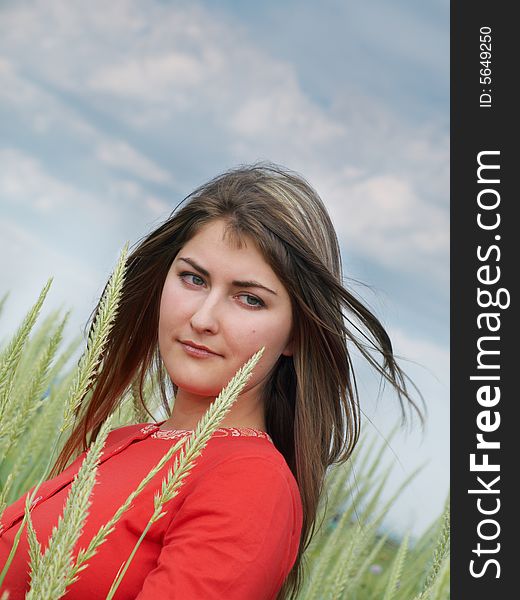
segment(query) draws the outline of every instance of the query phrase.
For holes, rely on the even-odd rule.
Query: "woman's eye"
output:
[[[204,280],[199,276],[193,273],[184,272],[179,275],[180,278],[184,280],[185,277],[192,277],[199,280],[203,283],[204,283]],[[189,283],[193,283],[195,285],[200,287],[200,283],[199,285],[198,283],[193,281]]]
[[[254,308],[260,308],[264,306],[265,306],[264,302],[260,299],[254,296],[252,296],[248,294],[242,294],[237,297],[244,297],[249,299],[253,301],[255,303],[251,304],[250,302],[245,302],[249,307]]]

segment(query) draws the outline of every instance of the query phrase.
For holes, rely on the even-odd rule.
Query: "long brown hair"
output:
[[[292,302],[293,320],[293,356],[281,356],[262,389],[267,430],[294,475],[299,487],[303,508],[303,523],[298,557],[277,598],[295,598],[302,582],[302,556],[315,531],[316,515],[327,469],[331,464],[347,461],[357,443],[360,431],[360,407],[351,351],[355,348],[396,391],[405,421],[405,404],[415,409],[422,421],[422,414],[408,392],[405,375],[396,362],[389,336],[377,318],[344,284],[339,244],[332,222],[318,193],[298,174],[271,163],[259,163],[227,171],[198,188],[183,200],[164,223],[140,241],[127,259],[127,271],[119,309],[90,398],[78,411],[76,424],[54,466],[55,475],[63,470],[71,458],[87,448],[95,439],[102,423],[116,408],[130,385],[137,380],[142,400],[142,386],[147,373],[153,373],[166,413],[170,414],[168,385],[176,393],[176,387],[165,374],[158,348],[158,322],[161,293],[170,265],[181,248],[203,225],[216,219],[224,220],[227,231],[239,240],[246,236],[253,239],[266,261],[286,287]],[[99,303],[94,312],[92,327],[98,314]]]

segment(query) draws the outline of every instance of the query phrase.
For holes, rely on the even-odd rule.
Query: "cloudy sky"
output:
[[[168,216],[175,205],[199,184],[229,167],[266,158],[302,173],[319,192],[327,206],[340,237],[345,275],[369,285],[355,287],[387,326],[402,364],[423,392],[430,412],[424,437],[415,428],[392,441],[388,459],[394,466],[394,487],[419,464],[428,463],[391,513],[388,526],[420,533],[441,510],[449,484],[449,0],[411,0],[232,2],[145,0],[62,0],[3,1],[0,6],[0,207],[1,293],[11,293],[0,322],[0,337],[12,333],[50,276],[55,277],[42,315],[61,305],[73,309],[68,336],[81,333],[126,240],[133,244]],[[366,430],[384,437],[398,417],[397,402],[390,393],[376,402],[377,383],[367,375],[361,387]]]

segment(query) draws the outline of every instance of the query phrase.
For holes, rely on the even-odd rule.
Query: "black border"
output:
[[[519,395],[515,387],[515,374],[520,372],[520,362],[516,365],[515,339],[520,331],[515,314],[518,283],[520,254],[514,214],[520,203],[518,191],[514,188],[520,168],[515,147],[518,118],[512,103],[520,104],[514,92],[517,67],[515,41],[518,37],[510,3],[473,1],[451,3],[451,182],[450,186],[451,200],[451,463],[451,593],[455,600],[506,599],[520,597],[515,580],[520,571],[516,563],[517,548],[515,544],[517,496],[515,492],[517,449],[514,432]],[[486,382],[471,381],[469,376],[491,372],[477,370],[477,338],[488,334],[477,327],[477,314],[492,310],[478,307],[476,290],[479,286],[490,290],[507,289],[511,295],[509,308],[494,308],[500,315],[500,341],[495,346],[501,353],[493,359],[500,362],[500,400],[496,407],[487,409],[500,413],[500,426],[492,433],[485,434],[486,438],[500,442],[500,449],[488,451],[489,461],[500,466],[499,473],[479,473],[470,471],[470,454],[477,452],[479,463],[483,451],[476,450],[477,414],[484,409],[476,400],[476,390]],[[477,225],[477,196],[483,185],[477,182],[478,153],[489,150],[500,151],[494,158],[500,165],[500,184],[493,185],[500,195],[500,227],[491,232],[483,230]],[[500,533],[494,541],[478,540],[477,525],[485,517],[477,509],[477,494],[469,494],[468,490],[478,488],[477,475],[488,481],[499,474],[500,482],[493,487],[500,490],[499,494],[482,494],[482,506],[490,508],[500,498],[500,509],[494,516],[500,527]],[[495,273],[496,266],[500,266],[500,281],[494,286],[483,286],[477,279],[477,269],[486,263],[477,258],[477,245],[484,249],[495,243],[500,247],[500,260],[495,250],[487,262]],[[480,78],[480,27],[491,27],[491,85],[481,85]],[[481,578],[473,577],[470,572],[470,560],[476,560],[475,571],[480,573],[487,558],[495,558],[500,565],[500,577],[496,565],[489,564]],[[494,548],[500,542],[500,549],[497,553],[477,556],[473,551],[480,541],[483,548]],[[480,93],[491,88],[491,107],[480,106]],[[482,531],[490,536],[493,526],[487,524]]]

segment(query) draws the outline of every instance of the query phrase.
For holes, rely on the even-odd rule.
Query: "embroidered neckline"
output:
[[[272,443],[273,443],[272,439],[268,433],[252,428],[221,427],[216,429],[211,437],[257,437],[266,439]],[[141,433],[151,433],[150,437],[156,439],[165,439],[167,440],[174,439],[194,433],[194,430],[180,429],[173,429],[165,430],[160,428],[161,423],[149,423],[140,429]]]

